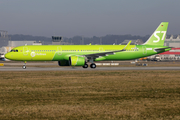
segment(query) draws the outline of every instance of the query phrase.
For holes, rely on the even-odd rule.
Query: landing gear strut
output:
[[[91,63],[90,67],[94,69],[96,68],[96,64],[94,63],[94,59],[92,57],[89,61],[90,63],[91,61]]]
[[[24,61],[24,65],[21,67],[24,69],[26,69],[26,63],[28,62]]]

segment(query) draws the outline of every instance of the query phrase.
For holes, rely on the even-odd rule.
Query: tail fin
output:
[[[154,45],[163,46],[164,45],[165,37],[166,39],[166,34],[168,26],[168,22],[162,22],[150,37],[144,44],[145,45]]]

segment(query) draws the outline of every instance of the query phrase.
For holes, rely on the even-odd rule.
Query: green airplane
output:
[[[131,41],[126,45],[43,45],[39,46],[33,45],[28,45],[16,47],[6,54],[5,57],[6,59],[18,61],[24,61],[23,69],[26,69],[26,62],[29,61],[58,61],[59,66],[81,66],[84,68],[88,68],[88,66],[87,62],[91,62],[90,67],[92,68],[96,68],[96,63],[95,65],[94,61],[111,61],[130,60],[144,57],[149,56],[171,50],[171,48],[167,46],[163,46],[168,26],[168,22],[162,22],[150,37],[144,44],[140,45],[130,45]]]

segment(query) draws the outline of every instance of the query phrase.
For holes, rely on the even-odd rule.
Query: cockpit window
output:
[[[18,52],[17,48],[16,50],[12,50],[9,52]]]

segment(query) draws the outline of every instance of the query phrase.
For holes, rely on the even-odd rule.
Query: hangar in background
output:
[[[143,44],[143,41],[140,39],[136,39],[138,40],[131,40],[131,46],[132,45],[139,45]],[[127,45],[127,44],[130,40],[125,40],[120,44],[123,45]]]
[[[3,46],[7,46],[8,45],[8,41],[11,39],[8,37],[8,32],[3,30],[0,30],[0,48]]]
[[[8,37],[8,32],[3,30],[0,30],[0,60],[4,60],[4,55],[8,52],[15,47],[19,46],[28,45],[42,45],[42,44],[39,40],[38,44],[35,40],[33,41],[23,41],[25,40],[19,41],[11,41],[11,39],[12,38]]]
[[[52,45],[72,45],[72,43],[66,42],[63,41],[63,37],[61,36],[52,36]]]
[[[180,35],[175,36],[173,35],[169,36],[167,36],[165,40],[164,45],[167,46],[176,48],[180,48]]]

